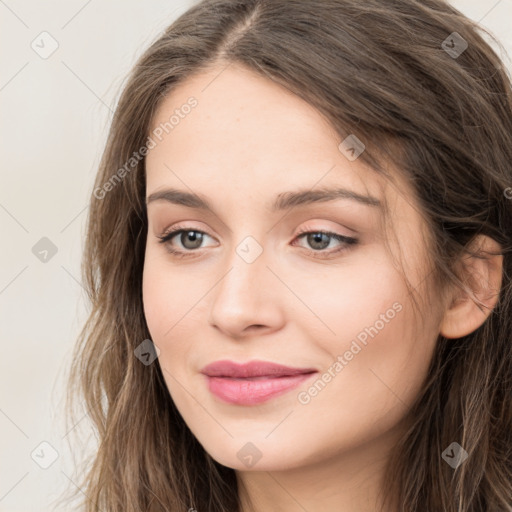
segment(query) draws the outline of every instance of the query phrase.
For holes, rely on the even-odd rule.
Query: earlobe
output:
[[[472,245],[478,248],[477,256],[469,256],[462,262],[465,282],[470,283],[465,291],[458,288],[451,294],[440,328],[440,334],[447,338],[460,338],[473,332],[482,325],[491,313],[498,301],[502,279],[503,257],[500,244],[489,237],[484,235],[480,235],[474,240]]]

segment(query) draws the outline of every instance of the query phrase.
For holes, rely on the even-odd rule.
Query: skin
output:
[[[395,188],[357,159],[351,162],[337,149],[342,139],[313,107],[277,84],[238,65],[223,64],[187,79],[165,99],[153,118],[152,129],[164,122],[193,95],[199,104],[147,154],[147,195],[171,187],[205,196],[212,205],[213,213],[159,200],[148,204],[148,231],[143,279],[144,312],[170,395],[191,431],[210,455],[221,464],[236,469],[244,510],[294,512],[336,510],[364,512],[377,510],[383,468],[390,450],[403,433],[403,419],[422,386],[439,332],[453,338],[475,330],[488,315],[454,292],[441,297],[430,289],[425,242],[426,225],[405,182]],[[358,334],[377,320],[397,302],[402,308],[308,404],[298,402],[298,393],[309,389],[318,375],[294,390],[256,406],[226,404],[209,392],[200,370],[207,364],[223,358],[241,362],[260,359],[295,367],[314,367],[320,375],[348,350]],[[387,201],[395,235],[383,231],[381,211],[343,198],[272,213],[265,205],[281,192],[339,185]],[[299,229],[330,231],[359,239],[359,243],[334,254],[344,244],[330,237],[328,247],[319,251],[307,237],[296,238]],[[157,238],[177,226],[206,233],[199,249],[178,234],[167,245],[192,255],[181,259],[168,252]],[[490,264],[477,260],[471,270],[484,276],[492,289],[498,289],[502,263],[498,257]],[[250,264],[237,254],[237,246],[250,235],[264,251]],[[423,323],[413,311],[412,300],[399,269],[397,257],[427,312]],[[250,441],[263,456],[250,468],[236,454]],[[496,299],[482,287],[482,296],[492,308]],[[392,251],[385,247],[386,235]]]

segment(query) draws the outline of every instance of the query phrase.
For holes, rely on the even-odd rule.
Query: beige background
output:
[[[138,56],[174,18],[186,10],[192,2],[184,0],[142,2],[114,0],[30,1],[0,0],[0,46],[1,50],[0,97],[2,118],[0,138],[1,174],[0,202],[1,250],[0,283],[0,512],[51,511],[53,499],[67,486],[72,486],[74,465],[66,442],[68,438],[62,418],[63,379],[77,334],[86,317],[85,294],[78,279],[87,202],[121,83]],[[470,17],[491,30],[512,54],[512,0],[457,0],[452,3]],[[58,250],[45,264],[33,254],[32,247],[43,237],[48,237]],[[42,469],[30,456],[43,463],[51,461],[51,449],[41,444],[45,440],[60,454],[48,469]],[[58,44],[57,50],[45,60],[30,47],[33,40],[41,52],[51,49],[51,44]],[[52,36],[39,36],[44,30]]]

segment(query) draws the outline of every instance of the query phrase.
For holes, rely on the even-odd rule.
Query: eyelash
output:
[[[324,259],[345,251],[349,250],[350,246],[356,245],[359,241],[357,238],[349,237],[325,230],[311,230],[303,229],[298,232],[295,239],[303,238],[308,234],[322,234],[334,239],[345,244],[340,248],[331,251],[319,250],[312,250],[303,248],[310,255],[319,259]],[[188,250],[183,251],[174,249],[168,243],[175,236],[184,232],[190,232],[201,233],[210,236],[205,232],[197,229],[178,226],[177,228],[160,236],[156,236],[161,244],[167,244],[166,250],[171,253],[174,257],[179,258],[193,257],[193,253],[198,251],[200,249]],[[325,254],[325,256],[319,256],[319,254]]]

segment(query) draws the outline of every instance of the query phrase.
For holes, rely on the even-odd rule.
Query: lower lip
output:
[[[244,378],[207,377],[209,389],[212,393],[224,401],[232,404],[241,405],[253,405],[261,403],[292,390],[311,377],[317,372],[314,373],[300,374],[294,376],[255,378],[254,379]]]

